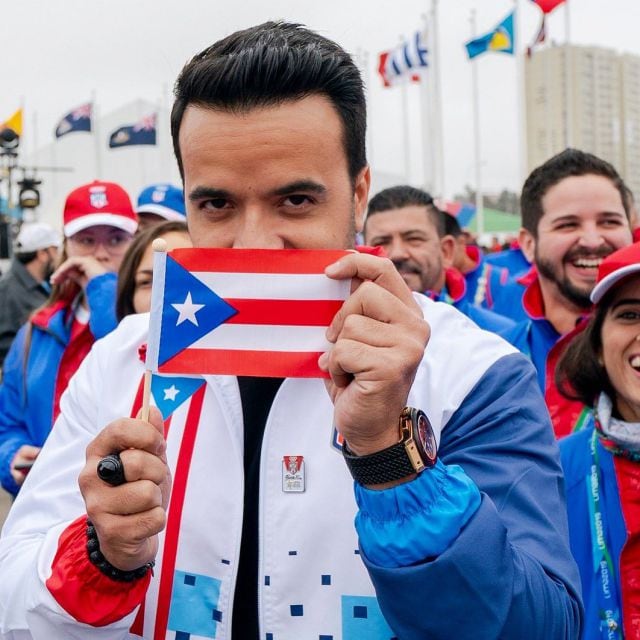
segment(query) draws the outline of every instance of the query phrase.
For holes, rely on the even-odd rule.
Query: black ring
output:
[[[119,454],[115,453],[116,454],[111,454],[101,459],[97,466],[97,473],[99,478],[105,482],[113,486],[117,486],[122,484],[125,482],[124,467]]]

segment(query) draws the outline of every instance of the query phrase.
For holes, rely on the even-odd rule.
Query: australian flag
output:
[[[135,124],[120,127],[111,133],[109,140],[109,148],[115,148],[134,145],[156,145],[156,135],[157,125],[156,127],[157,114],[154,113],[143,118]]]
[[[59,138],[69,133],[82,131],[87,132],[92,132],[92,103],[86,103],[72,110],[63,117],[56,126],[55,133],[55,137]]]

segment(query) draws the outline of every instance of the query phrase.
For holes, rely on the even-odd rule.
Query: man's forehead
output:
[[[622,197],[617,187],[608,177],[594,174],[586,174],[586,175],[566,177],[549,188],[542,198],[543,217],[548,219],[566,216],[572,216],[583,218],[608,214],[626,216]]]
[[[373,232],[374,228],[377,230],[388,229],[400,233],[406,233],[412,231],[435,232],[435,226],[425,206],[417,205],[410,205],[410,206],[394,209],[389,209],[371,214],[367,219],[367,226]]]

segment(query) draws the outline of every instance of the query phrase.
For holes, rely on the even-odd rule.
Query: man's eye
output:
[[[310,202],[309,196],[301,194],[295,194],[287,197],[284,204],[289,204],[295,206],[300,206],[309,202]]]
[[[225,208],[228,202],[225,198],[215,198],[204,201],[200,205],[202,209],[217,210]]]

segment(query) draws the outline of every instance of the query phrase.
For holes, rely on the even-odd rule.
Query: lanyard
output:
[[[598,438],[598,432],[594,430],[590,445],[592,461],[590,473],[587,483],[588,501],[590,517],[591,535],[594,569],[596,577],[601,638],[609,640],[622,639],[622,630],[619,601],[616,585],[615,569],[607,543],[606,534],[606,524],[603,518],[601,507],[600,484],[600,471],[597,448]]]

